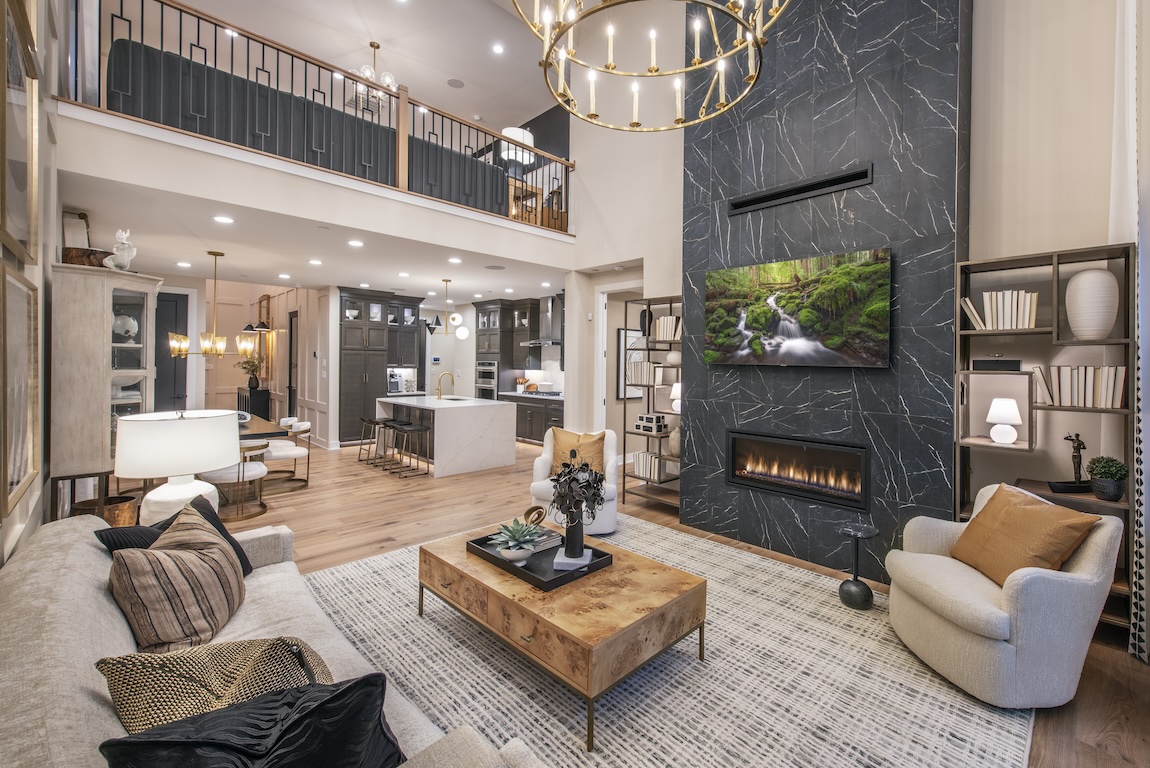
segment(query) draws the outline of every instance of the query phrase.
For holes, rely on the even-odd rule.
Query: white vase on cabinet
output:
[[[1096,341],[1108,338],[1116,322],[1119,305],[1119,288],[1117,279],[1113,273],[1104,269],[1088,269],[1074,275],[1068,282],[1065,297],[1066,316],[1071,329],[1077,339],[1083,341]]]

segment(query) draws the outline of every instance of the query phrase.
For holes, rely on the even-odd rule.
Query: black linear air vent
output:
[[[812,179],[803,180],[798,182],[734,198],[729,201],[728,216],[734,216],[781,205],[870,184],[873,179],[873,163],[862,166],[857,166],[848,170]]]

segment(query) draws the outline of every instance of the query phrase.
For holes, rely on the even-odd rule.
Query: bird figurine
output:
[[[136,247],[129,242],[130,230],[117,230],[116,237],[117,242],[113,249],[113,254],[105,258],[103,261],[104,266],[113,269],[126,271],[136,254]]]

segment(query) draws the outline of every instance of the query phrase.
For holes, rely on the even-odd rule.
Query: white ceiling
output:
[[[515,298],[544,296],[562,289],[564,271],[403,240],[275,214],[255,208],[222,208],[211,201],[62,172],[58,178],[64,210],[87,212],[93,225],[93,247],[109,248],[114,244],[108,236],[119,222],[132,222],[132,241],[139,250],[132,271],[211,278],[212,262],[206,250],[225,251],[219,265],[220,279],[270,285],[296,285],[310,288],[367,285],[415,297],[437,292],[423,303],[428,308],[443,309],[443,277],[451,277],[451,297],[461,302],[475,300],[475,296]],[[477,113],[491,130],[521,124],[554,106],[540,74],[535,39],[513,12],[510,0],[274,0],[190,0],[184,4],[233,25],[343,69],[353,69],[371,60],[370,39],[381,43],[379,70],[390,70],[416,99],[471,120]],[[219,225],[210,219],[224,213],[237,220],[234,225]],[[345,246],[351,238],[365,241],[363,249]],[[446,85],[453,77],[465,82],[462,89]],[[505,47],[502,56],[492,52],[496,41]],[[176,267],[179,261],[192,263],[190,269]],[[322,266],[308,265],[309,259],[321,259]],[[463,259],[462,264],[449,264],[451,256]]]

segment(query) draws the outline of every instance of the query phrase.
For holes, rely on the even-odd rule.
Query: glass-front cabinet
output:
[[[97,267],[57,264],[53,265],[52,346],[51,473],[53,477],[83,477],[112,471],[117,421],[121,416],[154,411],[155,333],[152,322],[161,279]]]

